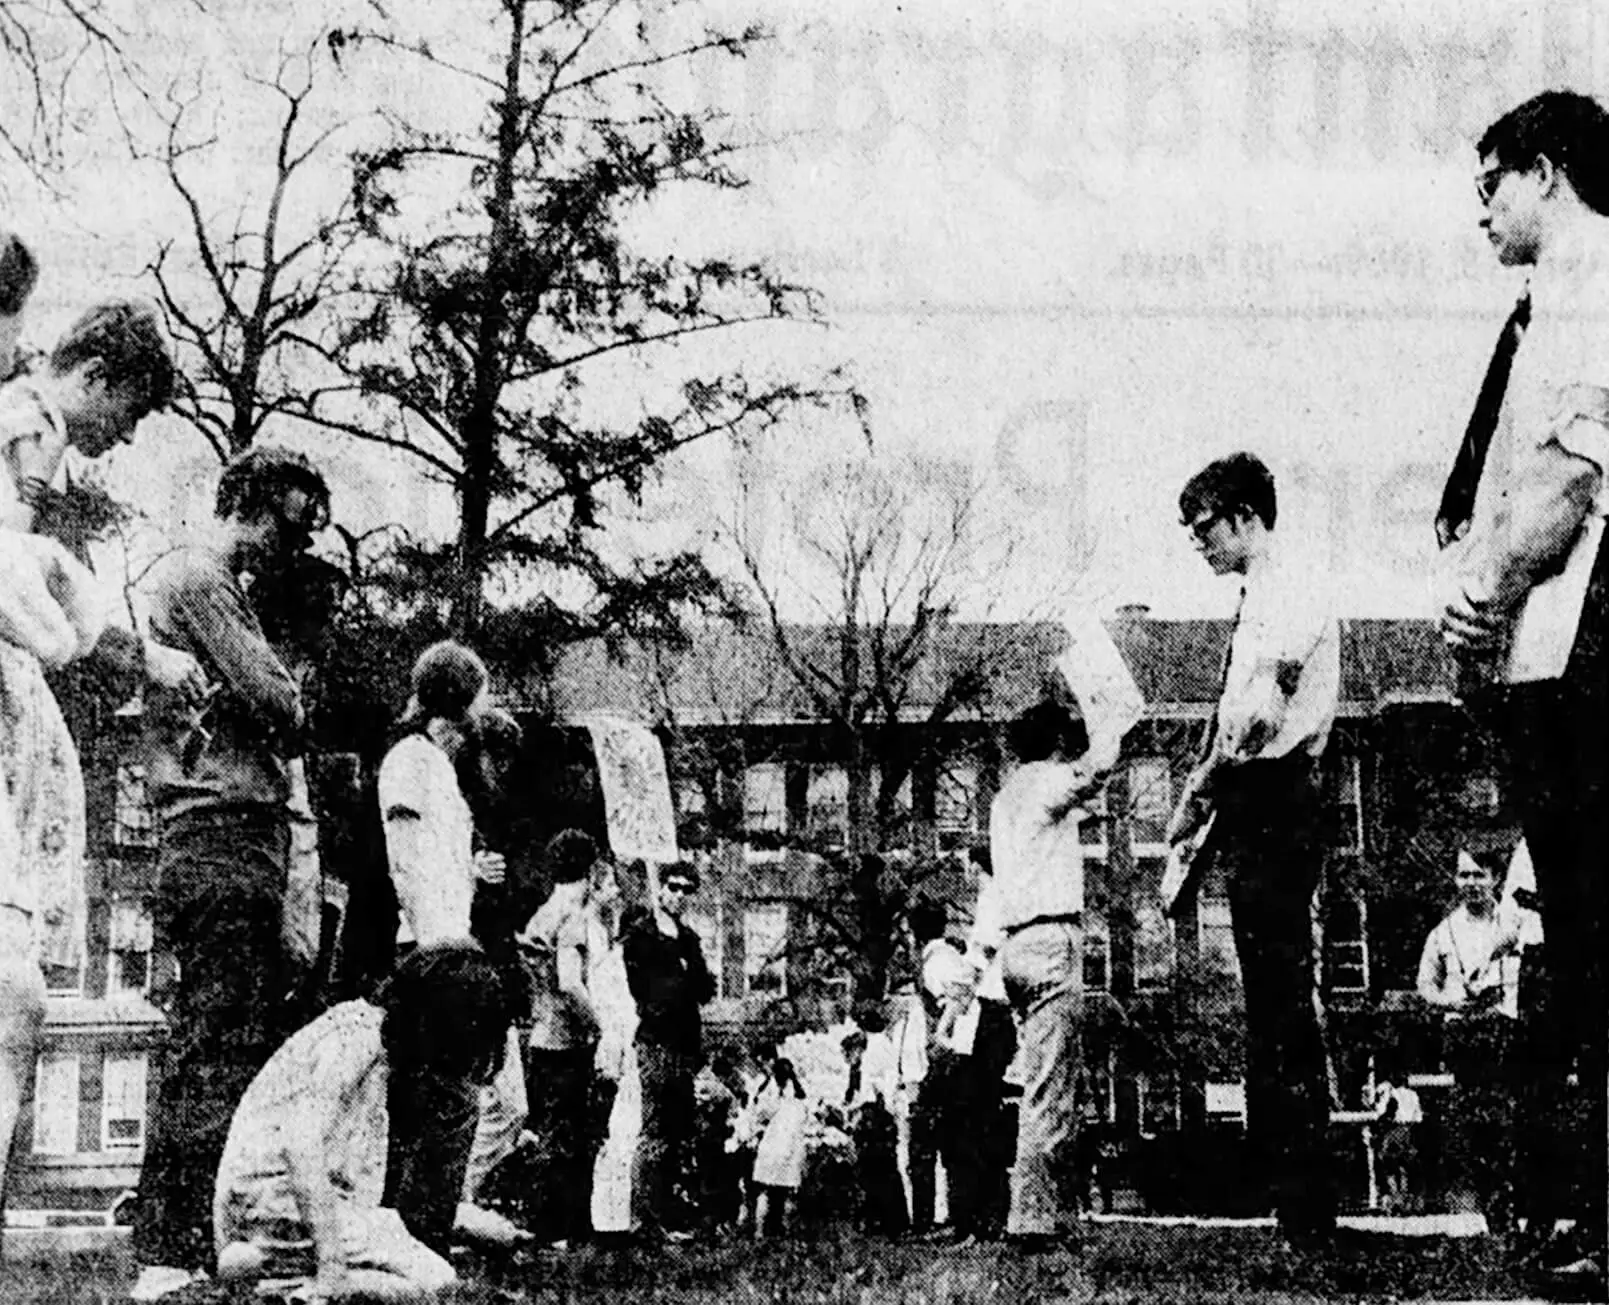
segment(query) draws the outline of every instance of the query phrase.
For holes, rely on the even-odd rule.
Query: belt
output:
[[[1081,912],[1058,914],[1036,916],[1022,922],[1005,926],[1003,931],[1008,937],[1035,926],[1056,924],[1081,925]]]

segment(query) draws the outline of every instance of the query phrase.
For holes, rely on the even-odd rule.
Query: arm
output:
[[[683,953],[688,968],[689,980],[698,1003],[702,1006],[714,998],[716,986],[702,951],[701,942],[696,932],[683,923],[680,927]]]
[[[1443,1010],[1455,1009],[1462,1005],[1460,995],[1449,992],[1447,984],[1448,974],[1445,954],[1439,943],[1440,931],[1439,926],[1428,938],[1421,957],[1416,986],[1419,996],[1432,1008]]]
[[[581,927],[567,930],[556,940],[555,963],[558,990],[565,998],[571,1009],[587,1027],[590,1038],[597,1041],[601,1027],[601,1021],[591,999],[585,980],[584,923]]]
[[[417,908],[432,877],[442,872],[426,819],[431,781],[428,745],[417,745],[411,740],[405,740],[392,749],[383,762],[377,786],[390,876],[402,917],[413,928],[417,917]]]
[[[1047,770],[1041,793],[1044,800],[1047,820],[1053,823],[1066,819],[1077,808],[1088,802],[1099,790],[1104,783],[1109,769],[1101,769],[1091,758],[1093,753],[1087,752],[1078,761],[1052,764],[1053,768]]]
[[[1500,502],[1490,528],[1470,543],[1456,591],[1448,597],[1441,619],[1443,635],[1456,650],[1478,652],[1494,648],[1500,640],[1515,606],[1566,557],[1596,498],[1603,475],[1599,465],[1565,446],[1587,444],[1594,435],[1601,440],[1603,432],[1588,429],[1597,423],[1578,415],[1560,432],[1532,451],[1519,469],[1512,491]]]
[[[297,683],[265,637],[239,590],[220,570],[192,573],[176,592],[170,617],[185,633],[191,646],[203,653],[205,662],[251,718],[261,721],[268,733],[284,736],[297,735],[304,721]]]
[[[338,1198],[330,1179],[318,1143],[305,1131],[299,1131],[285,1146],[287,1177],[314,1245],[316,1275],[313,1287],[315,1296],[328,1300],[340,1296],[347,1285],[347,1270],[340,1226]]]

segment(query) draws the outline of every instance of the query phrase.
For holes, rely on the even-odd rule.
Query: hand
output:
[[[145,674],[149,682],[157,687],[181,694],[192,705],[198,704],[207,697],[209,688],[206,675],[197,659],[188,652],[172,648],[149,639],[145,645]]]
[[[1458,654],[1479,656],[1498,650],[1501,646],[1508,622],[1506,614],[1488,600],[1471,597],[1465,584],[1461,583],[1446,602],[1440,618],[1440,627],[1443,641]]]
[[[506,876],[506,860],[502,854],[488,851],[477,851],[473,856],[475,878],[479,882],[495,886],[503,884]]]

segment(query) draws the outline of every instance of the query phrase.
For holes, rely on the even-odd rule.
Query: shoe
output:
[[[470,1202],[463,1202],[458,1205],[453,1232],[470,1243],[502,1248],[518,1246],[534,1240],[534,1235],[503,1215]]]
[[[144,1302],[157,1300],[183,1289],[194,1283],[206,1281],[207,1276],[204,1272],[171,1266],[147,1265],[142,1267],[134,1286],[129,1290],[128,1299],[135,1302]]]

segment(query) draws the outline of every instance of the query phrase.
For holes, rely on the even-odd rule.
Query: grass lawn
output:
[[[590,1247],[561,1254],[545,1253],[509,1262],[465,1265],[465,1282],[449,1298],[455,1305],[482,1302],[511,1305],[597,1302],[601,1305],[820,1302],[830,1305],[891,1301],[918,1303],[1067,1301],[1161,1305],[1284,1305],[1291,1302],[1508,1301],[1534,1299],[1534,1285],[1503,1272],[1494,1244],[1487,1238],[1409,1237],[1384,1233],[1354,1233],[1340,1252],[1321,1258],[1293,1254],[1265,1227],[1188,1227],[1104,1222],[1088,1228],[1082,1249],[1028,1255],[1009,1248],[959,1249],[825,1233],[811,1240],[711,1241],[662,1252]],[[120,1300],[132,1277],[125,1253],[83,1254],[31,1265],[0,1265],[0,1300],[7,1305],[49,1305]],[[232,1296],[215,1287],[188,1290],[168,1298],[175,1305],[224,1305]]]

